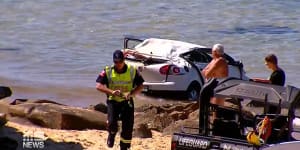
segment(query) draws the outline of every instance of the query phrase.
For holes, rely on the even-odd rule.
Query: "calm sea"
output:
[[[296,0],[253,0],[249,1],[241,0],[228,0],[222,1],[200,0],[195,1],[191,0],[184,1],[180,0],[148,0],[144,1],[134,0],[88,0],[0,0],[0,84],[11,87],[14,91],[12,98],[48,99],[76,106],[85,106],[105,101],[105,96],[95,90],[95,79],[104,66],[111,63],[111,55],[113,50],[123,48],[123,35],[131,35],[155,37],[186,41],[210,47],[216,43],[222,43],[225,47],[226,52],[244,63],[248,76],[266,78],[272,73],[264,66],[264,57],[269,53],[274,53],[278,56],[280,66],[286,71],[287,79],[286,84],[300,87],[300,2]],[[141,96],[140,100],[153,103],[156,99]]]

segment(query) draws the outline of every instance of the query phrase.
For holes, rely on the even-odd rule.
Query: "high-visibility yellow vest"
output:
[[[136,72],[135,68],[133,66],[129,65],[127,65],[127,69],[125,73],[122,73],[120,74],[115,71],[114,66],[108,67],[110,66],[106,66],[105,69],[107,75],[108,81],[108,88],[112,89],[113,90],[121,90],[122,93],[126,93],[131,91],[133,88],[133,82]],[[109,95],[108,99],[110,100],[114,100],[118,102],[124,101],[125,99],[125,98],[117,96]]]

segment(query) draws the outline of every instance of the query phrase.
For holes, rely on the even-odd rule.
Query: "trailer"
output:
[[[182,127],[180,132],[175,132],[172,136],[171,150],[194,150],[209,149],[232,150],[250,150],[263,149],[270,150],[287,148],[288,149],[299,149],[300,143],[299,139],[300,131],[295,122],[299,118],[297,110],[297,106],[299,106],[300,96],[300,89],[289,85],[285,87],[274,85],[242,80],[234,78],[229,78],[221,80],[212,79],[207,82],[200,91],[199,106],[199,128]],[[250,101],[254,103],[262,104],[261,113],[256,113],[255,115],[246,117],[244,111],[245,101]],[[235,104],[236,104],[236,108],[214,105],[209,102],[212,97],[222,98]],[[217,116],[213,121],[211,118],[213,112],[217,112]],[[265,125],[268,120],[268,126],[261,130],[263,125]]]

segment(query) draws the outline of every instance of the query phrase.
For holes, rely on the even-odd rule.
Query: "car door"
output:
[[[232,57],[227,54],[224,55],[224,56],[227,61],[228,65],[229,73],[229,77],[233,77],[243,79],[248,79],[245,76],[245,71],[243,69],[243,64],[241,62],[237,61],[235,61]]]
[[[191,63],[192,63],[200,70],[198,71],[202,71],[203,68],[212,60],[211,56],[209,56],[206,52],[202,52],[197,49],[196,49],[194,50],[193,50],[183,55],[183,58],[190,62]]]

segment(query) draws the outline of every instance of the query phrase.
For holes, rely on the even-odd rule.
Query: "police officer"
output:
[[[120,150],[126,150],[130,148],[132,136],[134,120],[134,109],[133,96],[138,93],[143,89],[143,84],[144,80],[137,70],[133,66],[129,65],[124,62],[124,56],[122,50],[116,50],[113,54],[114,65],[110,66],[106,66],[104,70],[100,73],[96,81],[96,89],[107,94],[107,99],[108,115],[107,113],[108,131],[107,146],[111,148],[114,146],[114,142],[116,134],[118,130],[118,120],[122,120],[122,128],[120,140]]]

